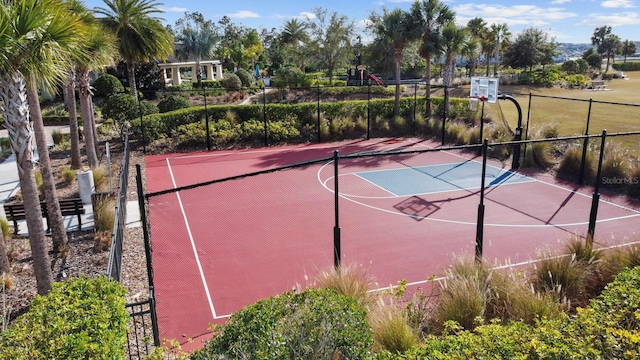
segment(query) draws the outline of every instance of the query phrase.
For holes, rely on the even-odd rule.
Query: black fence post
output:
[[[528,133],[530,121],[531,109],[532,98],[532,94],[530,91],[529,95],[529,99],[527,115],[527,119],[525,133],[524,139],[528,141]],[[524,147],[523,162],[526,158],[526,154],[527,142],[526,144],[525,142]]]
[[[483,251],[483,242],[484,220],[485,204],[484,206],[485,183],[487,160],[488,141],[489,140],[485,139],[482,146],[482,157],[483,155],[482,168],[481,182],[480,191],[480,201],[478,207],[476,237],[475,254],[475,258],[478,263],[482,261]]]
[[[210,137],[209,118],[207,106],[207,101],[206,86],[202,83],[204,102],[205,113],[206,131],[206,142],[207,150],[211,152],[211,141]]]
[[[596,180],[593,197],[592,198],[592,204],[590,214],[588,230],[587,240],[587,246],[592,246],[597,218],[598,207],[599,203],[600,195],[600,185],[602,181],[601,177],[602,175],[602,161],[603,163],[605,148],[607,131],[603,130],[601,138],[601,145],[598,164],[597,171]]]
[[[263,110],[264,130],[264,147],[268,146],[268,126],[266,108],[266,88],[263,88]]]
[[[317,142],[320,143],[321,141],[321,127],[320,108],[320,85],[318,82],[317,89]]]
[[[413,114],[413,121],[412,132],[412,136],[415,136],[416,128],[416,120],[417,100],[417,93],[418,83],[414,83],[414,95]]]
[[[441,138],[441,145],[444,146],[445,144],[445,126],[446,120],[448,116],[447,105],[446,107],[448,100],[448,86],[444,85],[444,92],[443,103],[444,101],[443,108],[443,117],[442,121]]]
[[[370,109],[371,89],[371,81],[369,78],[367,88],[368,88],[367,97],[367,140],[371,139],[370,138],[371,124]]]
[[[136,164],[136,178],[138,198],[138,202],[140,213],[140,219],[143,230],[143,234],[145,250],[145,256],[146,260],[149,291],[150,314],[151,316],[154,345],[157,347],[160,346],[156,309],[155,304],[154,283],[151,253],[150,237],[146,213],[144,190],[142,183],[141,167],[140,164]]]
[[[334,203],[335,216],[334,237],[334,267],[339,270],[341,263],[341,236],[339,224],[339,180],[338,160],[339,162],[338,150],[334,150],[334,192]]]
[[[486,98],[482,97],[481,98],[480,100],[482,104],[481,109],[480,127],[479,132],[480,132],[479,137],[479,138],[482,142],[484,131],[484,120],[485,106]],[[482,148],[479,148],[477,154],[480,155],[482,154]]]
[[[591,114],[593,99],[589,98],[589,104],[588,113],[585,130],[585,137],[583,141],[583,145],[579,177],[578,183],[583,184],[584,179],[584,175],[586,164],[586,160],[588,149],[589,139],[588,134],[589,136],[589,130]]]

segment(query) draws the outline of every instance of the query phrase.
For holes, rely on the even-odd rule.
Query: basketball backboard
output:
[[[499,78],[477,77],[471,77],[471,83],[470,98],[479,98],[484,97],[489,103],[493,103],[497,102],[498,88]]]

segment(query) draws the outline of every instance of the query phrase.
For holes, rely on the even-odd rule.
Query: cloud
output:
[[[601,26],[605,24],[612,27],[630,25],[640,25],[640,14],[635,12],[624,12],[626,13],[606,14],[608,15],[596,14],[589,14],[587,18],[576,25],[595,27]]]
[[[301,12],[299,15],[295,16],[294,17],[294,18],[305,19],[312,19],[316,18],[316,17],[315,13],[309,12]]]
[[[171,7],[166,9],[165,8],[165,12],[172,12],[183,13],[188,11],[188,9],[187,8],[179,7]]]
[[[468,19],[479,17],[483,18],[488,24],[503,23],[510,25],[536,26],[536,27],[549,25],[550,22],[561,21],[578,16],[577,14],[560,7],[553,7],[545,8],[534,5],[515,5],[511,6],[479,4],[472,4],[468,3],[452,7],[456,13],[459,20]],[[567,1],[565,0],[555,0],[558,1]]]
[[[602,7],[609,8],[631,8],[635,7],[632,2],[631,0],[606,0],[608,1],[603,1],[601,4]]]
[[[254,12],[246,10],[241,10],[234,13],[225,14],[230,18],[235,18],[239,19],[250,18],[258,18],[261,16],[260,15]]]
[[[571,0],[554,0],[550,3],[554,5],[555,5],[567,3],[571,2]]]

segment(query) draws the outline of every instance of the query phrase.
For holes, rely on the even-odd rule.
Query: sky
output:
[[[640,0],[553,0],[533,1],[499,0],[474,2],[469,0],[440,0],[456,12],[456,22],[460,25],[466,25],[469,19],[476,17],[483,18],[488,24],[499,23],[507,23],[514,39],[522,29],[530,27],[546,30],[559,43],[591,43],[590,39],[596,27],[607,25],[612,27],[612,33],[617,35],[623,40],[640,41]],[[366,20],[372,11],[381,13],[383,8],[391,10],[397,8],[407,10],[415,0],[376,0],[372,1],[356,0],[331,1],[309,0],[251,1],[237,0],[233,1],[191,0],[156,0],[159,8],[165,12],[159,15],[165,25],[172,25],[187,12],[200,12],[207,19],[216,22],[226,15],[231,19],[233,23],[256,29],[264,28],[281,30],[286,21],[293,18],[303,19],[313,15],[313,8],[325,8],[329,13],[336,12],[353,20],[360,32],[364,32]],[[104,4],[103,0],[84,0],[85,5],[90,9]],[[369,36],[365,33],[363,37],[364,43]]]

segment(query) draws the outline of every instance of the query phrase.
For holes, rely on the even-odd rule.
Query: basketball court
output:
[[[456,255],[474,256],[477,216],[482,181],[482,159],[471,152],[447,151],[367,157],[368,154],[392,151],[407,151],[436,148],[438,144],[418,139],[374,139],[348,142],[200,153],[148,156],[146,162],[149,215],[160,337],[184,343],[210,333],[209,325],[223,322],[234,312],[262,298],[313,285],[314,279],[320,270],[333,266],[334,227],[341,229],[341,263],[361,266],[377,280],[380,290],[405,279],[414,287],[428,286],[430,276],[441,276]],[[540,251],[559,249],[570,236],[587,234],[593,189],[560,182],[548,175],[509,171],[509,165],[489,160],[485,176],[484,260],[501,263],[524,263],[537,258]],[[598,246],[615,246],[637,241],[640,228],[640,205],[622,198],[603,194],[598,211],[596,238]],[[334,163],[332,156],[336,149],[340,156],[354,155]],[[156,193],[185,186],[189,187],[177,192]],[[335,206],[336,182],[339,186],[338,208]],[[264,172],[254,177],[244,174]],[[203,182],[211,182],[203,186],[192,186]]]

